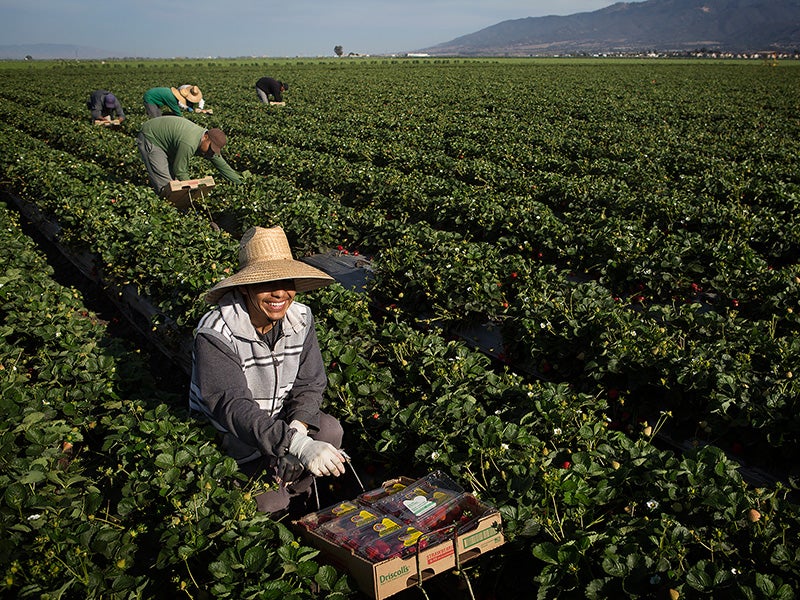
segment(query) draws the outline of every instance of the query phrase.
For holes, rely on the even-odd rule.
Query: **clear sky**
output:
[[[115,54],[145,57],[332,56],[334,46],[341,45],[345,53],[384,54],[407,52],[449,41],[506,20],[594,11],[613,4],[613,0],[283,0],[130,0],[126,2],[94,0],[0,0],[0,45],[51,43],[93,47]]]

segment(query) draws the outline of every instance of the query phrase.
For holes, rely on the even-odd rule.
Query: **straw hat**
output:
[[[202,94],[197,86],[183,86],[179,89],[174,87],[170,88],[171,92],[179,102],[183,105],[186,101],[194,103],[199,103],[202,98]]]
[[[282,228],[278,227],[269,228],[251,227],[242,237],[239,248],[239,270],[233,275],[221,281],[206,293],[204,298],[207,303],[215,305],[225,293],[238,286],[290,279],[294,280],[296,292],[305,292],[320,288],[333,282],[333,278],[308,264],[293,259],[287,238]]]
[[[202,94],[200,88],[196,85],[182,85],[179,89],[180,94],[188,101],[194,103],[199,103],[202,98]]]

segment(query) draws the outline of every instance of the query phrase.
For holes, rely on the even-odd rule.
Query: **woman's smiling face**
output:
[[[263,333],[271,329],[273,323],[282,319],[285,315],[287,310],[294,300],[296,293],[294,282],[290,279],[242,286],[241,290],[245,300],[251,321],[256,329]]]

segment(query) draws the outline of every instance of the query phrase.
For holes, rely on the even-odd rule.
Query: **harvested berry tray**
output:
[[[364,493],[355,498],[309,514],[294,522],[310,545],[320,549],[329,562],[349,572],[363,592],[377,600],[381,600],[436,575],[452,569],[497,547],[504,543],[500,513],[496,509],[466,492],[439,470],[416,480],[404,477],[385,482],[381,487]]]

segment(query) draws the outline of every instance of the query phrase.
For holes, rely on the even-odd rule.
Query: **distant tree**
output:
[[[337,56],[341,57],[343,54],[343,48],[341,45],[337,45],[334,47],[334,51]]]

